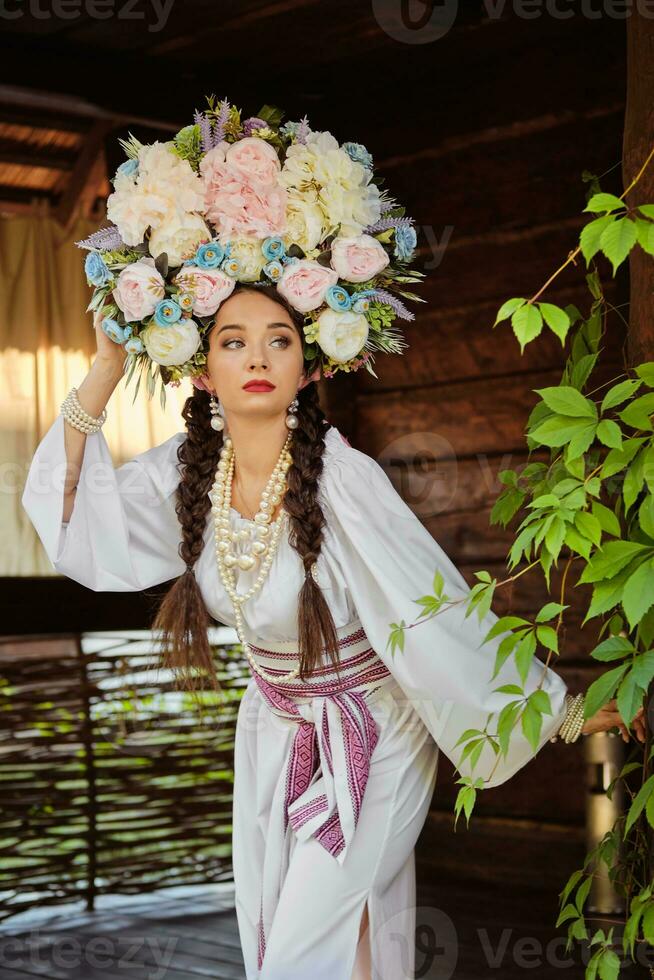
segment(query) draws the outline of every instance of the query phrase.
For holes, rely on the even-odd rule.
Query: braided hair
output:
[[[176,511],[181,528],[180,556],[187,568],[164,596],[151,628],[161,634],[162,664],[174,671],[188,690],[198,690],[197,673],[206,676],[214,689],[220,690],[207,633],[210,617],[194,573],[194,567],[202,552],[207,519],[211,508],[210,492],[223,442],[223,434],[210,426],[209,392],[196,388],[186,401],[182,411],[188,433],[176,452],[181,464],[181,480],[176,492]],[[308,384],[298,392],[297,427],[291,432],[290,450],[294,461],[287,471],[287,488],[281,505],[289,514],[289,542],[302,561],[306,575],[298,597],[298,628],[300,679],[305,679],[320,663],[325,649],[335,669],[339,664],[338,640],[332,614],[321,590],[312,574],[312,565],[320,554],[325,518],[318,499],[319,480],[323,467],[324,433],[327,423],[319,402],[316,384]],[[301,338],[304,317],[281,296],[274,285],[252,286],[239,283],[234,291],[254,288],[286,308]]]

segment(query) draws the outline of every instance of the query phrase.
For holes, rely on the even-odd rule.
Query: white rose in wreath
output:
[[[152,322],[140,335],[148,354],[153,361],[164,366],[173,366],[182,365],[196,353],[201,344],[201,338],[195,321],[189,317],[163,327]]]
[[[355,313],[351,311],[341,312],[328,308],[323,311],[318,318],[318,325],[317,342],[324,353],[334,361],[340,363],[347,362],[358,355],[367,341],[369,327],[368,322],[363,314]]]
[[[171,210],[169,216],[156,227],[152,228],[148,245],[151,255],[155,258],[163,252],[167,253],[169,266],[181,266],[183,260],[194,255],[198,245],[211,240],[211,235],[204,220],[200,215],[192,213],[181,214]]]

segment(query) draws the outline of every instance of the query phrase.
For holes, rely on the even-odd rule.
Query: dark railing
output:
[[[223,694],[202,692],[200,707],[192,695],[181,691],[169,671],[157,668],[153,634],[145,630],[0,637],[0,920],[34,906],[55,905],[82,898],[91,910],[97,895],[109,893],[141,893],[175,885],[232,880],[231,839],[234,731],[238,706],[249,673],[234,629],[219,626],[208,631]]]

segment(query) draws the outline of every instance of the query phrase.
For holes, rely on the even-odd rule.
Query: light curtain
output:
[[[47,203],[37,205],[30,214],[0,215],[0,484],[0,517],[3,541],[0,551],[0,576],[56,575],[20,502],[27,471],[35,448],[55,418],[70,387],[81,385],[95,354],[95,337],[91,312],[85,312],[92,293],[82,269],[87,252],[73,243],[89,236],[98,226],[98,222],[80,217],[67,232],[54,220]],[[123,379],[107,404],[107,420],[103,428],[116,466],[185,428],[180,409],[193,388],[188,380],[177,388],[166,388],[166,410],[160,406],[159,383],[154,399],[149,399],[142,382],[134,405],[134,376],[128,390]]]

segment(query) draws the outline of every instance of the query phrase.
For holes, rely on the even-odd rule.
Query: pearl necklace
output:
[[[265,679],[276,683],[293,680],[300,672],[299,666],[284,675],[271,674],[258,664],[244,636],[244,624],[241,607],[244,602],[255,594],[262,585],[271,566],[282,531],[287,527],[288,515],[283,508],[275,521],[271,523],[271,515],[284,489],[286,473],[293,460],[288,448],[291,438],[290,432],[262,495],[259,508],[254,518],[256,539],[252,543],[250,550],[238,555],[231,551],[231,542],[241,538],[240,532],[231,530],[230,514],[232,485],[235,461],[231,437],[224,439],[212,489],[210,493],[214,523],[216,558],[221,579],[234,607],[237,634],[253,670]],[[246,593],[237,593],[233,570],[234,564],[245,570],[251,569],[259,559],[262,564],[254,584]]]

